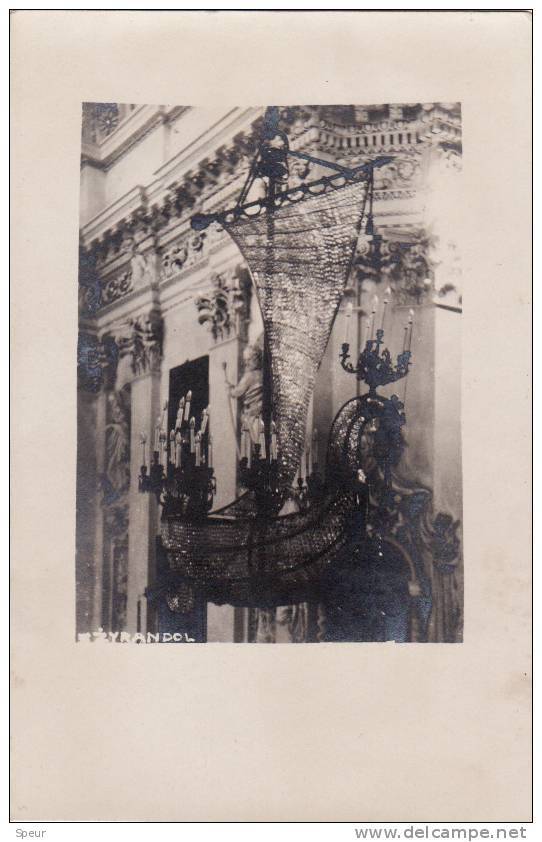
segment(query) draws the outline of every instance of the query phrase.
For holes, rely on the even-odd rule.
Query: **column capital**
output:
[[[195,299],[199,323],[206,326],[211,334],[214,343],[235,337],[241,339],[245,338],[246,326],[250,313],[251,282],[248,270],[240,264],[235,267],[215,272],[210,276],[210,289]]]

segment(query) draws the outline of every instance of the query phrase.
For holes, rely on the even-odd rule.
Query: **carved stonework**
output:
[[[354,265],[356,270],[355,281],[361,283],[365,280],[371,280],[378,284],[391,287],[395,306],[410,306],[422,304],[427,300],[433,288],[433,270],[428,256],[432,244],[429,238],[417,232],[404,240],[384,238],[378,234],[371,238],[359,238]]]
[[[407,482],[394,472],[391,490],[383,504],[386,508],[387,534],[403,548],[417,572],[417,581],[422,585],[419,593],[411,594],[419,604],[419,613],[422,617],[425,611],[431,611],[439,627],[436,631],[435,639],[450,643],[462,638],[462,618],[461,597],[457,582],[457,577],[461,562],[461,541],[457,533],[460,529],[460,522],[447,513],[440,512],[434,513],[432,491],[411,481]],[[433,579],[430,598],[423,583]]]
[[[125,262],[111,274],[103,278],[100,282],[100,307],[106,306],[124,297],[133,291],[148,287],[155,288],[158,283],[160,272],[158,252],[154,244],[149,248],[144,248],[143,242],[149,235],[140,232],[139,235],[125,237],[115,253],[119,257],[124,257]],[[100,269],[101,262],[97,259],[96,268]],[[110,257],[108,252],[105,259]]]
[[[79,271],[79,313],[82,318],[94,317],[100,309],[121,299],[133,291],[147,287],[156,288],[160,273],[160,260],[154,236],[149,241],[150,231],[130,229],[123,232],[118,230],[100,244],[96,244],[90,249],[80,248]]]
[[[459,104],[429,104],[411,103],[379,106],[290,106],[281,110],[281,118],[285,131],[300,151],[310,142],[311,149],[320,151],[335,161],[356,165],[383,153],[392,152],[394,159],[390,166],[375,173],[375,200],[409,199],[415,196],[420,176],[421,157],[426,149],[433,148],[453,166],[459,164],[461,151],[461,118]],[[240,133],[210,158],[202,160],[196,169],[187,173],[181,183],[175,184],[161,202],[148,207],[143,194],[139,208],[92,244],[99,264],[109,261],[117,254],[124,239],[138,231],[159,236],[169,228],[172,222],[188,218],[200,204],[212,201],[216,193],[248,170],[258,143],[262,120],[260,115],[246,131]],[[187,265],[187,261],[196,260],[204,242],[185,240],[165,251],[163,265],[165,278]],[[86,121],[93,126],[94,136],[112,130],[115,118],[107,109],[116,104],[98,104],[104,109],[100,116],[102,129],[97,128],[99,120],[94,111]],[[290,161],[292,186],[304,177],[307,167],[305,163]]]
[[[381,273],[382,281],[393,288],[394,300],[397,305],[408,305],[424,303],[432,289],[432,272],[428,258],[429,241],[426,237],[413,242],[405,242],[390,240],[383,240],[381,251]]]
[[[77,362],[78,382],[78,388],[87,391],[97,393],[103,387],[109,389],[113,388],[118,360],[118,348],[113,338],[108,336],[99,341],[95,333],[80,331],[78,338]]]
[[[97,143],[104,139],[112,133],[118,125],[120,120],[120,112],[118,103],[83,103],[83,115],[82,134],[84,142],[91,143]]]
[[[129,358],[131,371],[136,376],[159,368],[162,355],[163,333],[163,319],[154,311],[149,314],[128,320],[125,325],[125,330],[115,338],[119,353],[119,359]]]
[[[123,297],[133,290],[133,282],[131,270],[127,270],[106,282],[102,288],[102,302],[103,306],[111,303]]]
[[[77,362],[78,388],[90,392],[98,392],[102,384],[102,368],[100,362],[100,344],[95,335],[90,333],[80,332],[78,337]]]
[[[148,286],[155,287],[158,280],[158,256],[154,247],[145,251],[142,246],[141,239],[134,237],[129,239],[126,246],[130,262],[130,268],[131,282],[134,289],[139,289]]]
[[[96,121],[98,134],[105,138],[111,134],[118,126],[120,119],[119,106],[115,103],[97,103],[95,106]]]
[[[78,389],[97,393],[103,388],[110,390],[124,386],[135,376],[159,369],[162,356],[163,332],[163,320],[154,310],[150,313],[129,320],[113,333],[108,333],[99,338],[92,332],[80,331],[78,339],[77,361],[78,381]]]
[[[104,474],[102,482],[105,504],[109,505],[123,497],[129,488],[130,476],[129,456],[130,448],[130,387],[109,393],[107,397],[107,420],[105,432],[105,457]]]
[[[122,120],[126,117],[136,108],[136,104],[106,103],[83,103],[82,133],[83,141],[89,144],[99,144],[113,133],[120,124]]]
[[[105,587],[102,624],[107,630],[120,631],[125,628],[126,619],[128,569],[128,540],[129,512],[128,495],[130,483],[130,438],[131,416],[131,388],[127,386],[122,389],[108,393],[107,398],[105,438],[105,454],[104,473],[102,477],[104,542],[103,547],[104,559]]]
[[[101,297],[102,289],[96,259],[96,254],[95,250],[88,250],[81,246],[79,250],[78,295],[78,305],[80,318],[92,318],[102,305]]]
[[[172,246],[162,254],[162,271],[165,278],[171,277],[183,269],[187,261],[189,253],[188,243],[184,242],[180,242]]]
[[[191,234],[176,242],[165,250],[162,255],[162,277],[168,278],[191,266],[203,257],[207,236],[207,232],[202,232],[195,234]]]
[[[197,297],[195,303],[199,314],[198,319],[199,323],[207,326],[215,340],[222,340],[234,334],[240,335],[249,316],[251,286],[247,271],[237,268],[237,269],[213,275],[211,279],[211,289],[208,293]]]

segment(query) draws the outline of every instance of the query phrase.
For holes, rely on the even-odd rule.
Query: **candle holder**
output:
[[[408,374],[411,359],[410,344],[412,329],[412,323],[410,323],[409,347],[404,349],[397,357],[396,365],[393,364],[389,350],[383,347],[384,332],[381,328],[376,331],[376,339],[367,339],[365,347],[359,355],[355,367],[350,360],[350,346],[348,342],[343,342],[339,356],[342,368],[348,373],[355,374],[358,380],[363,381],[369,386],[369,393],[374,395],[378,387],[400,380]]]
[[[194,459],[190,459],[188,453],[186,463],[181,467],[168,463],[167,472],[159,461],[159,451],[154,451],[149,472],[146,465],[141,465],[139,480],[139,491],[143,493],[153,493],[162,508],[162,518],[175,517],[194,519],[206,516],[211,509],[216,491],[216,481],[213,468],[204,464],[196,465]]]
[[[276,459],[263,457],[260,444],[254,444],[252,448],[252,452],[250,460],[246,456],[242,457],[239,463],[239,480],[243,486],[254,493],[257,510],[261,512],[265,512],[276,508],[276,503],[280,498],[280,489],[278,471],[278,463]]]
[[[209,408],[203,410],[201,428],[196,432],[195,417],[189,417],[190,411],[191,391],[181,400],[174,429],[170,431],[169,439],[162,427],[168,404],[164,405],[163,415],[158,418],[154,445],[149,468],[145,462],[147,435],[142,434],[141,439],[143,458],[139,478],[139,492],[144,493],[153,493],[162,508],[162,518],[198,519],[206,516],[211,509],[216,491],[216,481],[212,464],[213,444],[209,429]]]

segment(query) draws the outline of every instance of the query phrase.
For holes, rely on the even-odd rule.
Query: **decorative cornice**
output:
[[[108,240],[126,226],[131,227],[136,216],[140,222],[143,218],[155,230],[164,228],[174,219],[188,218],[196,205],[225,185],[242,177],[243,167],[239,165],[244,155],[247,161],[254,150],[263,109],[247,109],[238,114],[236,110],[228,113],[227,120],[219,121],[212,134],[210,129],[157,171],[157,177],[150,185],[134,188],[83,226],[81,230],[82,239],[87,247],[93,247]],[[216,149],[222,136],[225,142]]]
[[[461,136],[460,120],[456,106],[449,106],[448,110],[436,105],[418,105],[414,110],[417,119],[411,121],[389,117],[377,123],[336,126],[327,122],[325,116],[328,109],[321,107],[286,109],[284,119],[286,129],[291,135],[292,149],[302,149],[309,144],[336,161],[346,157],[350,163],[358,157],[360,162],[383,151],[396,153],[401,160],[396,162],[398,183],[409,182],[410,176],[403,176],[400,168],[415,170],[421,146],[436,145],[444,151],[459,151]],[[213,198],[228,185],[238,180],[247,169],[256,144],[261,118],[259,114],[250,124],[236,134],[230,142],[216,149],[217,137],[210,138],[207,132],[203,138],[204,143],[194,141],[190,146],[157,172],[159,177],[149,188],[140,188],[140,212],[156,230],[167,224],[172,217],[184,218],[194,211],[195,206],[214,204]],[[94,239],[92,234],[104,229],[104,213],[83,228],[84,242]],[[114,226],[130,225],[130,215],[119,220],[114,212]],[[246,120],[247,112],[235,118],[240,125]],[[115,232],[108,228],[102,236],[106,238]],[[164,180],[173,179],[166,188],[162,187]],[[414,108],[414,106],[393,106],[392,108]],[[175,172],[180,170],[180,177],[175,181]],[[186,171],[193,161],[196,167]],[[389,198],[382,194],[376,198]],[[374,187],[379,191],[378,182]]]
[[[83,282],[85,297],[90,297],[92,307],[109,306],[143,286],[166,282],[202,259],[212,242],[188,230],[188,220],[197,209],[209,209],[230,199],[248,169],[259,133],[262,110],[248,109],[240,113],[234,110],[218,123],[221,136],[239,126],[245,126],[229,142],[216,148],[217,137],[208,130],[162,169],[160,178],[148,187],[137,186],[82,228],[81,237],[86,247],[86,263],[94,266],[91,284]],[[293,149],[301,150],[308,146],[325,149],[321,154],[335,161],[362,162],[397,142],[393,163],[375,174],[375,204],[413,201],[422,182],[424,169],[420,165],[422,149],[435,146],[446,155],[458,156],[450,148],[460,143],[460,115],[458,106],[414,105],[385,107],[380,121],[359,121],[352,125],[330,123],[330,114],[338,115],[339,111],[319,106],[283,109],[283,121]],[[127,244],[138,242],[139,282],[134,277],[136,256],[126,256]],[[291,179],[305,177],[299,169],[306,165],[293,162]],[[183,173],[179,179],[163,188],[163,180],[177,172]],[[162,119],[163,113],[155,109],[151,119]],[[198,161],[194,168],[186,171],[186,165]],[[207,232],[217,246],[219,238]],[[95,297],[99,286],[100,292],[98,306]],[[398,207],[391,215],[401,215]],[[101,279],[97,286],[96,273]]]

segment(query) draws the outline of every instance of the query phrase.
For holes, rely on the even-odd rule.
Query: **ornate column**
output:
[[[145,588],[154,580],[155,568],[155,542],[158,529],[158,505],[153,495],[138,493],[138,479],[143,456],[141,441],[142,432],[147,435],[146,459],[149,460],[149,449],[152,445],[152,433],[160,408],[160,366],[162,350],[162,322],[158,307],[154,308],[133,320],[127,336],[120,337],[117,341],[121,349],[121,355],[129,360],[131,406],[130,440],[130,479],[128,493],[129,521],[128,526],[128,561],[126,591],[126,613],[124,629],[132,633],[138,631],[145,632],[152,627],[152,618],[148,616]]]
[[[103,404],[99,378],[91,376],[90,370],[95,366],[97,358],[97,340],[93,334],[83,333],[79,336],[78,359],[77,432],[76,553],[76,632],[89,632],[101,625],[100,589],[97,585],[98,571],[95,560],[100,556],[96,549],[101,542],[97,527],[101,522],[101,513],[98,502],[99,473],[102,469],[103,453],[99,453],[97,431],[103,428],[103,422],[100,418],[100,410]]]
[[[127,529],[128,513],[127,492],[129,480],[129,432],[130,416],[129,393],[126,388],[116,390],[116,345],[109,337],[105,342],[98,339],[95,331],[81,331],[79,337],[78,362],[78,469],[77,504],[77,632],[96,631],[101,628],[109,630],[117,623],[122,623],[124,612],[124,590],[123,581],[127,560]]]
[[[88,576],[79,589],[86,599],[78,599],[78,629],[84,625],[79,616],[90,611],[87,602],[92,602],[92,629],[119,632],[145,631],[147,626],[145,589],[153,577],[157,524],[157,501],[138,492],[138,479],[141,463],[140,433],[151,431],[158,413],[160,364],[162,348],[162,322],[158,301],[159,257],[153,230],[136,215],[131,221],[106,237],[103,242],[81,252],[79,277],[80,289],[80,335],[79,344],[80,382],[97,395],[90,425],[80,421],[80,442],[78,503],[93,510],[93,587],[89,587]],[[79,519],[77,542],[86,556],[86,532]],[[88,468],[91,461],[94,474],[94,488],[82,497],[79,492],[92,482]],[[85,398],[80,394],[80,417],[87,413]],[[85,572],[78,562],[78,577]]]
[[[217,488],[214,508],[219,508],[231,502],[237,496],[238,432],[238,409],[235,401],[230,398],[225,378],[234,385],[239,381],[242,353],[247,340],[250,309],[251,281],[246,269],[238,265],[233,268],[222,269],[211,276],[211,289],[196,300],[200,324],[207,326],[211,337],[209,349],[209,391],[211,411],[211,430],[213,438],[213,457]],[[207,613],[207,640],[242,640],[245,636],[245,612],[228,605],[219,606],[209,603]]]

